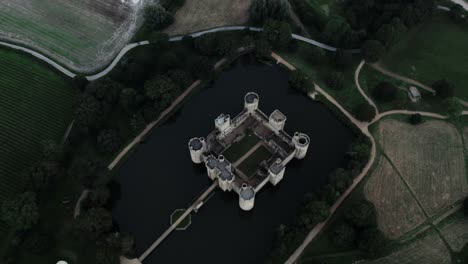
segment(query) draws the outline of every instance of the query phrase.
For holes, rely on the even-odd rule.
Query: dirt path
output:
[[[360,64],[358,66],[355,72],[354,76],[354,80],[359,92],[374,109],[375,111],[376,117],[379,113],[379,111],[377,105],[372,101],[370,97],[367,96],[367,95],[361,87],[360,84],[359,79],[360,73],[362,69],[366,62],[364,61],[366,60],[362,60]]]
[[[371,151],[368,163],[359,175],[354,179],[352,184],[348,188],[330,209],[330,213],[326,220],[318,224],[311,230],[302,243],[289,258],[284,264],[292,264],[296,263],[306,247],[323,229],[329,222],[335,212],[343,202],[355,188],[365,177],[374,163],[376,155],[376,143],[374,137],[369,131],[369,126],[377,122],[382,118],[386,116],[400,114],[406,115],[419,114],[430,117],[441,119],[447,119],[448,117],[439,114],[419,111],[399,110],[393,110],[377,114],[375,118],[369,123],[359,121],[356,119],[330,95],[324,91],[321,87],[314,83],[314,85],[316,92],[323,96],[336,107],[355,125],[361,130],[363,134],[367,136],[371,142]],[[355,73],[355,82],[356,86],[360,92],[366,99],[369,103],[377,109],[375,104],[363,91],[359,83],[359,74],[363,65],[362,61]],[[461,115],[468,115],[468,111],[463,111]],[[282,61],[286,61],[284,59],[280,57]]]
[[[81,204],[86,197],[88,196],[89,192],[88,188],[87,190],[86,188],[81,194],[78,200],[75,205],[74,212],[74,216],[75,220],[80,214],[81,210]]]

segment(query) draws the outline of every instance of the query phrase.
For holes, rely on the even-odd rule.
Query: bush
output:
[[[171,13],[167,12],[165,8],[158,4],[154,5],[150,5],[145,8],[144,15],[145,23],[153,30],[160,30],[165,28],[171,24],[173,23],[174,19]]]
[[[353,113],[356,118],[361,121],[370,122],[375,116],[375,111],[373,107],[367,103],[363,103],[365,102],[359,104],[353,109]]]
[[[397,93],[397,88],[392,84],[388,82],[384,81],[383,82],[379,82],[376,86],[375,85],[372,91],[372,97],[378,101],[381,102],[389,102],[393,101],[396,97]]]
[[[343,74],[340,72],[333,71],[327,75],[325,81],[328,86],[329,87],[334,90],[341,90],[344,88],[343,79]]]
[[[422,116],[419,114],[412,114],[409,118],[409,123],[413,125],[416,125],[421,123],[422,121]]]
[[[308,77],[305,73],[300,70],[294,70],[296,71],[291,71],[289,75],[289,85],[293,88],[307,95],[312,89],[313,85],[312,83],[308,83]]]
[[[454,93],[455,87],[453,83],[451,83],[445,79],[442,79],[437,81],[432,84],[433,89],[436,91],[436,95],[443,99],[454,96]]]
[[[462,111],[463,111],[463,107],[459,100],[458,99],[454,97],[449,97],[451,98],[446,98],[442,103],[444,108],[445,108],[448,115],[453,118],[456,118],[460,116]]]

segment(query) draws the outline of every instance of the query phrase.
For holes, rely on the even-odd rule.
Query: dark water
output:
[[[256,91],[260,96],[260,108],[268,115],[275,109],[282,111],[287,117],[285,130],[291,134],[297,131],[307,133],[312,138],[306,159],[299,161],[295,160],[287,166],[284,180],[276,188],[268,184],[256,195],[255,206],[251,212],[242,212],[238,205],[238,195],[234,193],[224,193],[218,189],[209,201],[196,214],[192,214],[192,225],[185,231],[175,231],[145,260],[145,264],[190,263],[256,264],[264,262],[271,249],[276,228],[281,224],[287,224],[292,222],[306,193],[317,189],[324,185],[328,174],[343,163],[344,157],[351,140],[351,132],[336,119],[323,105],[316,103],[288,88],[287,73],[280,67],[252,64],[243,61],[219,76],[212,87],[204,89],[194,96],[165,124],[152,132],[151,136],[122,166],[117,177],[121,187],[122,195],[113,211],[114,217],[121,230],[132,233],[136,239],[138,256],[148,248],[169,226],[169,218],[174,209],[189,207],[193,202],[211,183],[207,176],[204,165],[194,165],[191,161],[187,145],[189,138],[208,135],[214,128],[214,120],[221,112],[235,116],[243,109],[243,96],[250,91]]]

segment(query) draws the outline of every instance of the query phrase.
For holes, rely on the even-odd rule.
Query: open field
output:
[[[228,1],[210,0],[186,0],[186,4],[175,13],[175,22],[164,31],[171,35],[178,35],[210,28],[227,25],[241,25],[247,23],[249,16],[248,11],[252,0],[232,0]]]
[[[136,27],[136,16],[141,4],[135,5],[121,2],[130,2],[132,1],[109,0],[10,0],[8,1],[0,1],[0,38],[26,45],[42,52],[72,69],[83,71],[93,71],[103,66],[111,60],[116,52],[120,51],[131,37]]]
[[[263,146],[261,146],[256,150],[244,161],[239,165],[238,169],[242,171],[245,175],[250,177],[256,171],[258,167],[261,162],[267,159],[271,156],[271,154],[268,149],[267,149]]]
[[[463,218],[465,219],[460,219],[455,222],[448,225],[440,229],[442,234],[445,238],[453,251],[457,252],[461,251],[464,246],[468,243],[468,218]]]
[[[435,233],[431,233],[425,237],[415,241],[401,249],[392,254],[382,258],[376,260],[364,262],[362,263],[366,264],[413,264],[417,263],[432,264],[451,264],[451,256],[449,251],[439,236]]]
[[[396,120],[386,119],[381,122],[377,129],[378,140],[384,152],[396,169],[407,183],[409,187],[428,215],[432,215],[449,206],[466,195],[468,190],[462,140],[460,135],[455,126],[443,121],[427,121],[420,125],[414,126]]]
[[[430,86],[434,80],[445,78],[453,82],[457,86],[456,95],[464,99],[468,99],[468,91],[467,87],[468,79],[468,53],[464,51],[468,45],[468,28],[466,24],[458,25],[452,22],[448,17],[447,13],[439,11],[424,23],[411,30],[406,37],[396,44],[386,55],[383,59],[382,64],[391,71],[413,78]]]
[[[50,139],[60,141],[71,119],[75,92],[69,86],[68,82],[58,75],[25,55],[6,50],[0,48],[0,140],[1,144],[0,153],[0,201],[17,194],[22,188],[19,172],[40,158],[42,140]],[[6,227],[0,223],[0,240],[4,237],[2,231],[6,231]]]
[[[423,212],[398,174],[385,157],[381,157],[376,168],[371,175],[364,188],[364,192],[366,196],[374,205],[377,211],[377,220],[379,228],[383,232],[385,236],[391,239],[396,239],[420,224],[426,219]]]

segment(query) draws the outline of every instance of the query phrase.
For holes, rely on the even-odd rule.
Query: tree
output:
[[[50,233],[37,231],[28,235],[25,239],[23,243],[23,247],[29,251],[34,253],[37,254],[41,254],[54,247],[55,245],[55,237]]]
[[[110,212],[103,208],[99,207],[100,208],[92,208],[84,213],[80,215],[80,216],[75,223],[78,231],[83,232],[90,236],[91,238],[95,239],[102,235],[102,234],[107,232],[111,230],[112,226],[112,216]]]
[[[179,92],[180,90],[179,86],[169,78],[164,75],[157,75],[156,77],[146,82],[144,87],[145,87],[147,97],[151,99],[156,101],[159,105],[159,109],[165,109],[172,101]]]
[[[416,125],[421,123],[422,121],[422,116],[419,114],[414,114],[410,115],[409,119],[409,123],[413,125]]]
[[[32,189],[38,193],[43,191],[50,187],[51,183],[58,178],[60,167],[59,163],[50,161],[42,161],[44,162],[39,162],[28,168],[23,172],[23,174],[26,183],[31,185]]]
[[[63,151],[62,147],[58,145],[55,141],[51,140],[44,140],[42,143],[42,154],[44,159],[50,161],[58,161],[62,159],[63,157]]]
[[[450,82],[445,79],[440,79],[442,80],[435,81],[432,85],[433,89],[436,91],[436,95],[442,99],[443,99],[454,96],[455,87],[453,83]]]
[[[330,176],[330,182],[335,188],[338,192],[342,193],[351,185],[352,181],[352,179],[347,171],[342,168],[337,168]]]
[[[385,51],[384,47],[379,41],[375,40],[368,40],[362,44],[362,51],[365,59],[370,62],[376,62],[381,58]]]
[[[360,233],[358,240],[358,248],[366,252],[370,256],[374,256],[384,249],[386,244],[386,240],[383,234],[376,227],[372,227],[366,229]]]
[[[290,15],[290,8],[289,4],[287,0],[254,0],[251,4],[249,11],[250,15],[250,19],[254,25],[259,25],[263,24],[266,20],[271,19],[281,21],[285,21],[289,19]]]
[[[122,90],[120,94],[120,105],[123,109],[129,113],[136,107],[136,99],[137,93],[135,89],[131,88],[126,88]]]
[[[71,165],[68,170],[68,175],[77,179],[86,187],[91,187],[96,179],[97,179],[102,175],[108,172],[106,166],[100,160],[95,157],[84,157],[78,156],[72,161]]]
[[[163,50],[164,52],[169,46],[169,35],[165,33],[157,32],[151,32],[153,33],[149,34],[148,41],[150,42],[152,50],[158,51],[160,54]]]
[[[110,197],[110,193],[109,189],[105,186],[100,186],[96,188],[94,188],[89,192],[84,204],[86,208],[99,207],[105,206],[109,201]]]
[[[171,13],[167,12],[165,8],[160,5],[156,4],[154,5],[148,5],[145,9],[144,14],[144,18],[147,25],[153,30],[160,30],[165,28],[171,24],[173,23],[174,19]]]
[[[308,77],[305,73],[300,70],[295,70],[290,72],[289,77],[289,85],[293,88],[305,94],[309,93],[311,89],[312,85],[312,83],[308,83],[309,78]]]
[[[340,223],[338,226],[333,229],[332,236],[332,241],[335,246],[340,247],[349,247],[353,245],[356,239],[356,232],[354,228],[348,224],[346,223]]]
[[[333,53],[332,52],[334,66],[339,69],[345,69],[352,65],[353,59],[352,55],[351,53],[341,49],[340,49]]]
[[[372,97],[378,101],[381,102],[389,102],[393,101],[396,97],[397,93],[397,88],[392,84],[388,82],[384,81],[382,81],[373,87],[372,92]]]
[[[348,208],[345,212],[345,218],[347,222],[357,227],[364,227],[375,226],[376,222],[376,212],[374,206],[370,202],[364,201],[366,202],[361,202],[354,205]]]
[[[183,70],[177,69],[176,69],[167,73],[168,77],[176,83],[177,83],[178,86],[184,88],[184,89],[189,87],[193,82],[193,78],[190,73],[187,72]]]
[[[78,106],[75,111],[75,122],[76,126],[80,128],[87,129],[92,128],[98,125],[102,120],[103,115],[101,103],[94,97],[89,95],[84,95],[79,98]]]
[[[130,121],[130,127],[134,135],[136,135],[146,127],[146,123],[141,113],[138,113],[133,115]]]
[[[353,109],[353,113],[356,117],[358,119],[362,121],[369,122],[373,119],[376,113],[375,114],[375,109],[370,105],[366,103],[362,102],[364,103],[360,103],[355,107]]]
[[[336,90],[340,90],[344,88],[343,79],[343,75],[341,72],[333,71],[326,76],[325,82],[331,89]]]
[[[323,221],[328,217],[329,213],[329,208],[327,204],[323,201],[314,201],[305,207],[310,217],[311,222],[315,224],[316,224]]]
[[[259,38],[261,39],[256,40],[255,45],[255,53],[256,57],[261,59],[270,57],[271,53],[271,46],[269,42],[264,38]]]
[[[324,62],[326,58],[326,55],[324,50],[320,48],[314,46],[306,49],[305,50],[305,56],[304,56],[307,61],[312,64],[319,64]]]
[[[188,59],[187,63],[189,66],[191,70],[192,74],[198,78],[205,78],[209,76],[213,69],[213,64],[208,57],[204,56],[193,56]]]
[[[462,6],[459,4],[453,4],[450,8],[449,15],[452,20],[458,23],[459,23],[465,20],[464,10]]]
[[[26,192],[13,199],[4,201],[1,205],[0,210],[0,219],[5,222],[10,226],[18,230],[23,231],[28,230],[39,221],[39,216],[38,207],[36,203],[36,197],[35,193],[31,192]]]
[[[266,40],[274,47],[278,49],[283,50],[287,49],[292,39],[290,27],[288,23],[279,21],[272,20],[268,20],[265,24],[263,34]]]
[[[117,131],[113,129],[105,129],[100,131],[97,137],[97,144],[98,148],[101,153],[109,154],[112,153],[119,147],[120,143],[120,139],[119,135]]]
[[[89,82],[85,76],[81,75],[76,75],[73,79],[73,87],[78,90],[80,91],[84,91],[85,87],[87,86]]]

